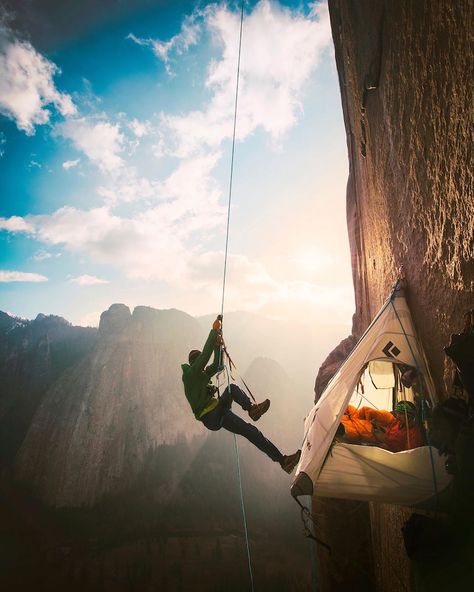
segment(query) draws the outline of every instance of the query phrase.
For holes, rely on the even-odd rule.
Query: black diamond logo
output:
[[[400,350],[392,343],[394,342],[389,341],[383,349],[383,353],[388,357],[396,357],[400,354]]]

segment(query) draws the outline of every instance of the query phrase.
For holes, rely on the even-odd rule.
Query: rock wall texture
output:
[[[347,214],[356,301],[352,339],[360,336],[387,296],[402,266],[408,285],[407,296],[441,401],[449,393],[452,368],[442,352],[451,334],[462,328],[464,312],[474,306],[474,286],[473,95],[474,63],[472,53],[474,30],[474,3],[470,0],[356,0],[329,0],[329,6],[347,138],[350,169],[347,192]],[[410,567],[404,553],[400,530],[408,512],[389,506],[371,507],[373,567],[376,590],[390,592],[410,589]],[[325,361],[318,379],[323,384],[338,358],[336,351]],[[333,559],[333,572],[339,569]]]
[[[331,21],[339,75],[350,165],[347,195],[347,212],[356,296],[355,335],[361,334],[386,297],[401,265],[407,278],[409,302],[437,385],[443,389],[445,361],[442,349],[452,332],[459,330],[464,312],[473,305],[474,279],[474,239],[473,138],[474,122],[473,95],[474,63],[472,58],[474,7],[472,0],[401,0],[394,2],[387,0],[330,0]]]

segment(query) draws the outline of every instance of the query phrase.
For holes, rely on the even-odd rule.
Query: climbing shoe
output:
[[[265,413],[267,412],[270,406],[270,400],[266,399],[261,403],[256,404],[252,404],[251,408],[249,409],[248,413],[251,419],[255,422]]]
[[[301,454],[301,450],[299,450],[293,454],[289,455],[284,455],[280,463],[280,464],[284,471],[290,474],[294,469],[298,463],[300,459]]]

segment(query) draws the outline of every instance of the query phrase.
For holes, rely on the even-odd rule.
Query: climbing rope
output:
[[[238,55],[236,79],[232,143],[229,184],[227,214],[226,232],[224,260],[221,307],[221,322],[223,327],[226,282],[229,240],[230,219],[232,196],[234,161],[236,132],[239,86],[242,38],[244,9],[244,0],[241,3]],[[241,473],[239,449],[236,436],[234,433],[234,442],[236,455],[241,507],[247,555],[251,592],[254,592],[254,584],[249,541],[244,499]],[[224,345],[224,351],[228,357],[230,368],[234,365]],[[230,376],[227,370],[227,379],[228,387],[230,390]],[[219,362],[221,366],[222,358]]]
[[[242,0],[241,4],[240,25],[239,40],[238,57],[234,110],[232,145],[231,155],[230,172],[228,196],[227,221],[226,228],[225,251],[224,258],[223,281],[222,289],[221,312],[221,316],[223,317],[224,311],[225,295],[227,268],[228,251],[229,241],[230,219],[233,182],[234,159],[237,117],[239,87],[240,73],[241,51],[243,26],[244,4],[245,0]]]

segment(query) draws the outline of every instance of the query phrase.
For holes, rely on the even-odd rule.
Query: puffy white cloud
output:
[[[42,275],[35,273],[24,272],[12,270],[0,270],[0,282],[4,283],[17,282],[41,282],[48,281],[48,278]]]
[[[9,218],[0,218],[0,230],[5,230],[9,232],[19,232],[32,233],[34,232],[34,228],[25,218],[17,216],[13,216]]]
[[[121,132],[119,124],[113,124],[107,121],[96,121],[83,117],[78,118],[72,118],[58,124],[55,128],[56,134],[71,140],[76,148],[84,153],[87,157],[92,162],[105,172],[115,172],[123,166],[123,160],[119,155],[124,149],[125,138]]]
[[[119,177],[115,178],[108,185],[102,185],[97,188],[97,194],[103,198],[107,204],[112,205],[119,202],[127,203],[140,201],[153,202],[159,200],[159,191],[160,183],[152,181],[145,177],[139,177],[134,169],[125,169]]]
[[[76,277],[70,279],[69,282],[81,286],[90,286],[101,285],[110,283],[109,281],[92,275],[85,274],[80,276]]]
[[[0,112],[15,121],[18,128],[25,131],[27,135],[33,135],[35,131],[35,126],[48,123],[52,112],[47,107],[52,104],[62,116],[71,116],[77,111],[70,95],[57,91],[53,78],[59,71],[56,65],[36,51],[31,44],[14,38],[11,32],[4,26],[0,24]]]
[[[165,224],[159,208],[151,209],[140,213],[133,217],[120,217],[114,214],[106,207],[89,210],[80,210],[65,206],[50,216],[37,216],[34,221],[37,229],[36,237],[45,243],[63,246],[70,251],[77,253],[86,253],[93,261],[120,267],[129,278],[153,278],[167,280],[180,273],[180,262],[186,250],[173,225]]]
[[[141,121],[137,119],[133,119],[127,124],[137,138],[141,138],[151,133],[153,129],[149,121]]]
[[[145,183],[144,188],[153,192],[153,205],[127,215],[119,215],[112,210],[113,203],[88,210],[82,210],[66,205],[50,215],[29,216],[25,218],[4,219],[3,226],[12,232],[28,232],[46,245],[61,245],[71,252],[88,255],[92,260],[120,268],[128,277],[158,279],[165,281],[176,281],[187,274],[188,260],[193,258],[196,252],[195,244],[200,244],[207,239],[207,235],[220,226],[222,230],[225,217],[225,209],[219,205],[220,191],[210,173],[220,158],[218,153],[182,162],[172,174],[162,182],[149,186]]]
[[[35,237],[46,243],[52,245],[63,244],[71,250],[78,252],[89,249],[89,254],[93,256],[96,252],[100,252],[103,247],[104,238],[119,232],[123,219],[113,215],[106,207],[87,210],[80,210],[66,205],[50,215],[29,216],[29,221],[35,228]]]
[[[317,65],[322,51],[329,45],[331,37],[327,4],[315,5],[309,17],[266,0],[262,0],[245,19],[241,64],[238,113],[237,138],[241,140],[249,136],[259,127],[277,139],[294,125],[302,108],[301,101],[304,85]],[[224,140],[232,137],[238,48],[239,14],[231,11],[225,5],[211,4],[203,13],[206,25],[222,52],[220,59],[213,60],[209,66],[206,86],[212,93],[205,109],[193,111],[183,115],[162,115],[162,124],[169,133],[174,145],[171,152],[179,156],[189,155],[205,146],[217,147]]]
[[[68,160],[63,162],[62,164],[62,168],[66,170],[68,170],[75,167],[80,163],[80,159],[77,159],[73,160]]]

